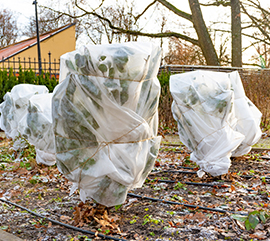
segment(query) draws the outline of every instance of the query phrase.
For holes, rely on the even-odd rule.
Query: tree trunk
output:
[[[241,29],[241,20],[240,5],[239,0],[231,0],[231,22],[232,42],[232,66],[235,67],[242,67],[242,48]]]
[[[206,61],[208,65],[216,66],[220,65],[215,49],[213,44],[206,26],[203,18],[200,6],[198,0],[189,0],[189,3],[192,14],[192,21],[197,34],[200,45],[200,46],[205,57]]]

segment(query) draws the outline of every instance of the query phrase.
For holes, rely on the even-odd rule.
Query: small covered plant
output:
[[[237,72],[228,73],[224,73],[209,71],[196,71],[187,73],[170,76],[170,91],[174,100],[172,106],[173,115],[178,124],[178,131],[180,139],[192,152],[190,159],[195,162],[201,167],[197,174],[201,177],[206,171],[214,176],[222,175],[227,173],[230,166],[230,158],[232,154],[239,155],[245,154],[250,150],[250,146],[256,143],[260,137],[261,133],[259,126],[261,115],[255,106],[245,96],[243,87],[239,76]],[[244,126],[250,127],[246,131]]]
[[[234,71],[227,74],[230,79],[232,84],[232,88],[234,91],[234,101],[235,115],[237,119],[237,124],[235,130],[239,132],[245,136],[245,138],[242,142],[237,148],[237,149],[232,152],[232,156],[240,156],[246,154],[251,150],[252,146],[258,142],[261,137],[262,133],[260,127],[261,120],[262,114],[259,110],[248,98],[245,94],[244,88],[238,71]]]
[[[13,87],[11,91],[6,93],[4,97],[4,101],[1,103],[0,108],[1,117],[0,122],[0,128],[5,131],[6,136],[13,139],[19,135],[18,129],[18,125],[24,115],[26,114],[28,106],[29,100],[32,96],[39,94],[48,93],[49,91],[47,87],[43,86],[28,84],[20,84]]]
[[[26,138],[30,144],[34,145],[36,150],[36,161],[38,164],[53,165],[55,164],[55,155],[54,136],[52,122],[52,112],[51,114],[52,106],[51,108],[52,93],[47,93],[45,94],[41,94],[35,95],[30,98],[28,103],[28,107],[26,113],[22,118],[18,125],[18,129],[22,137]]]
[[[128,190],[141,186],[152,168],[159,149],[160,139],[157,135],[158,123],[158,103],[160,92],[160,86],[157,77],[160,60],[160,49],[152,44],[135,42],[131,43],[91,46],[84,46],[78,50],[66,54],[61,57],[60,76],[60,83],[53,92],[52,108],[56,153],[57,168],[73,183],[73,191],[80,188],[80,197],[83,202],[90,197],[100,204],[107,206],[113,206],[121,204],[125,201]]]
[[[52,123],[51,104],[52,94],[50,94],[47,86],[27,84],[20,84],[13,87],[11,91],[5,94],[4,98],[4,102],[1,103],[0,108],[1,115],[0,128],[5,131],[6,136],[13,139],[15,142],[13,146],[14,149],[24,148],[26,139],[31,144],[35,146],[36,152],[36,159],[37,163],[41,164],[51,165],[55,164],[54,144],[54,140],[52,128]]]

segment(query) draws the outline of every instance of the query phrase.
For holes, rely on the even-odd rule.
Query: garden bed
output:
[[[183,146],[177,145],[177,138],[172,142],[172,137],[169,141],[163,140],[155,166],[142,188],[131,191],[122,207],[102,208],[93,202],[81,203],[78,191],[69,197],[69,189],[72,184],[60,174],[55,166],[49,167],[35,164],[34,155],[34,148],[29,147],[20,154],[11,150],[12,142],[2,137],[0,143],[1,152],[0,171],[0,204],[0,228],[19,237],[24,240],[96,240],[103,239],[97,235],[106,235],[105,241],[112,237],[125,240],[226,240],[268,240],[270,236],[269,204],[270,194],[270,163],[267,151],[259,152],[254,151],[240,158],[232,158],[232,165],[228,174],[216,177],[205,175],[199,179],[196,174],[197,165],[189,160],[190,152]],[[80,232],[55,223],[51,220],[54,220],[92,232],[97,236]],[[5,200],[17,204],[50,219],[50,220],[35,216],[2,200]],[[236,216],[235,213],[246,214],[250,216]]]

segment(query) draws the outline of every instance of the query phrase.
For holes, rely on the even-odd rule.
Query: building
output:
[[[40,43],[42,66],[43,70],[47,71],[51,68],[55,68],[59,69],[59,63],[60,56],[67,52],[74,51],[76,46],[75,31],[75,23],[72,23],[46,33],[40,35]],[[33,71],[38,72],[38,58],[37,41],[37,37],[34,37],[27,39],[0,49],[0,69],[8,68],[12,67],[16,72],[20,64],[23,69],[27,69],[31,68]],[[50,66],[54,64],[58,66]]]

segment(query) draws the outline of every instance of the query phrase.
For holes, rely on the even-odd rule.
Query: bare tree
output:
[[[8,9],[2,9],[4,10],[0,10],[0,48],[6,47],[6,46],[16,42],[16,40],[19,34],[17,25],[17,21],[12,11],[6,10]]]
[[[246,10],[245,6],[249,4],[256,7],[261,10],[264,15],[269,14],[260,7],[259,0],[247,0],[243,1],[237,0],[211,0],[206,4],[199,3],[199,0],[186,0],[189,4],[191,14],[178,8],[167,0],[154,0],[144,8],[141,12],[134,15],[134,11],[130,14],[128,19],[121,19],[117,13],[120,10],[114,11],[115,7],[112,8],[108,11],[103,11],[107,8],[103,7],[105,0],[101,0],[99,6],[95,8],[87,7],[84,5],[82,0],[74,0],[74,4],[81,13],[73,16],[66,12],[64,14],[72,18],[81,19],[88,15],[99,20],[102,26],[96,26],[96,37],[100,34],[106,32],[109,43],[112,41],[111,37],[125,35],[127,41],[139,36],[143,36],[153,38],[167,38],[174,37],[188,42],[200,48],[208,65],[220,65],[221,56],[220,53],[224,54],[224,48],[220,50],[219,57],[214,47],[213,40],[210,35],[202,14],[200,5],[209,6],[223,6],[231,8],[231,31],[232,47],[231,62],[233,66],[242,66],[242,36],[249,36],[245,31],[243,34],[243,30],[248,26],[243,27],[241,21],[241,15],[240,8],[251,20],[251,27],[256,27],[265,37],[264,41],[270,41],[270,37],[264,29],[260,27],[260,22]],[[135,24],[148,12],[153,10],[158,4],[169,11],[177,18],[188,21],[192,24],[195,31],[196,37],[194,37],[179,31],[164,31],[164,28],[159,28],[163,31],[154,31],[152,30],[147,31]],[[131,24],[123,24],[123,20],[128,22]],[[228,64],[230,62],[226,56]],[[63,12],[54,11],[62,14]],[[113,13],[108,15],[109,12]]]
[[[38,5],[39,28],[39,33],[42,34],[61,27],[67,24],[74,23],[72,22],[76,21],[76,39],[78,39],[79,35],[83,32],[83,28],[80,21],[68,16],[65,14],[49,10]],[[36,20],[34,16],[31,16],[29,20],[29,24],[25,26],[25,28],[22,33],[24,35],[28,37],[31,37],[36,36]],[[71,7],[71,8],[67,5],[66,7],[66,11],[71,15],[75,15],[76,13],[72,7]],[[71,1],[71,5],[72,6],[72,2]]]
[[[220,65],[219,61],[207,28],[204,21],[198,0],[188,0],[192,14],[187,13],[177,8],[166,0],[155,0],[146,7],[141,13],[134,17],[136,23],[147,12],[150,8],[159,3],[164,7],[169,10],[175,15],[191,22],[196,30],[197,35],[197,39],[181,33],[169,31],[152,33],[143,31],[143,29],[133,28],[134,24],[129,24],[127,29],[127,25],[121,25],[121,21],[114,22],[114,16],[110,16],[112,17],[102,15],[101,7],[95,9],[91,8],[87,10],[84,5],[79,3],[78,0],[75,0],[75,5],[82,13],[75,16],[72,16],[66,12],[64,14],[71,17],[78,19],[82,18],[88,15],[96,17],[115,33],[119,34],[123,34],[126,36],[142,36],[154,38],[160,38],[175,37],[189,42],[195,45],[199,46],[204,54],[206,61],[208,65]],[[101,0],[101,6],[105,2]],[[58,11],[54,11],[58,13],[62,13],[64,12]]]
[[[205,59],[201,50],[198,46],[191,44],[187,42],[174,37],[173,36],[170,40],[169,45],[169,49],[164,58],[164,61],[168,64],[190,65],[205,65],[206,63]]]
[[[96,16],[88,15],[82,19],[85,31],[87,35],[91,40],[95,44],[100,44],[104,42],[103,36],[106,38],[105,42],[110,43],[116,42],[137,41],[138,36],[134,36],[128,33],[122,33],[109,28],[107,24],[103,20]],[[124,29],[138,29],[139,27],[134,16],[133,10],[133,6],[125,6],[117,4],[116,6],[108,6],[100,8],[100,15],[104,18],[109,18],[109,16],[113,16],[112,21],[111,19],[112,24],[117,25]]]
[[[231,21],[232,49],[232,66],[235,67],[242,67],[242,36],[241,31],[242,33],[241,23],[241,19],[240,4],[239,0],[231,0]]]
[[[206,61],[208,65],[218,65],[220,64],[213,44],[204,21],[198,0],[189,0],[189,3],[192,14],[192,21],[195,29],[198,36],[199,42],[199,46],[200,46],[205,57]]]
[[[253,43],[249,47],[254,47],[256,51],[256,55],[251,56],[256,62],[260,62],[257,66],[266,67],[270,67],[270,38],[269,34],[270,28],[270,10],[266,8],[261,5],[260,1],[256,0],[246,0],[244,4],[243,2],[240,3],[243,14],[245,14],[249,19],[251,21],[245,24],[244,31],[243,35],[249,37]]]
[[[242,65],[242,31],[241,20],[240,1],[238,0],[211,0],[211,1],[205,4],[201,4],[201,5],[206,6],[217,6],[230,7],[231,9],[231,65],[234,67],[241,67]],[[221,45],[220,45],[221,48],[225,46]]]

